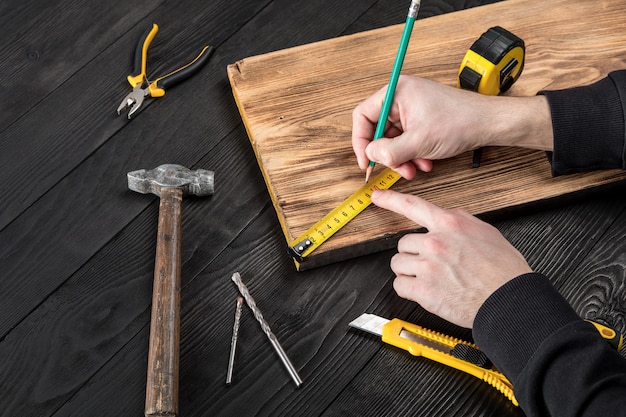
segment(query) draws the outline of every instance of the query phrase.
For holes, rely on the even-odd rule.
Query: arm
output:
[[[549,156],[552,166],[553,175],[558,175],[602,169],[618,168],[626,169],[626,157],[624,145],[626,141],[625,119],[626,115],[626,71],[617,71],[609,74],[609,76],[591,85],[558,91],[545,91],[541,93],[548,99],[553,122],[554,152]]]
[[[475,319],[473,333],[475,341],[513,382],[517,398],[528,416],[554,415],[569,416],[586,416],[619,415],[626,407],[626,361],[601,340],[591,326],[577,317],[574,311],[550,284],[546,277],[539,274],[528,274],[514,279],[494,292],[480,308]],[[554,151],[548,153],[554,175],[559,175],[601,169],[617,168],[626,169],[626,71],[616,71],[594,84],[566,90],[541,92],[548,100],[553,127]]]
[[[589,323],[581,320],[570,306],[551,285],[547,278],[541,274],[531,273],[513,279],[493,293],[479,310],[474,323],[473,333],[475,341],[488,356],[512,381],[519,404],[528,416],[620,416],[626,406],[626,361],[598,336],[596,329]]]
[[[556,415],[565,416],[619,415],[626,406],[626,361],[608,347],[591,325],[581,320],[545,277],[532,271],[521,255],[491,226],[460,210],[443,210],[417,197],[388,191],[375,191],[371,198],[375,204],[403,215],[428,229],[428,233],[407,235],[398,242],[398,254],[392,258],[391,267],[396,274],[394,287],[398,295],[417,302],[431,312],[463,327],[472,327],[475,341],[514,384],[516,395],[524,411],[530,416]],[[430,170],[430,159],[444,158],[485,145],[508,145],[550,150],[554,141],[554,152],[550,154],[554,175],[600,168],[624,168],[626,72],[620,71],[591,86],[554,92],[544,92],[536,98],[471,97],[454,89],[417,79],[400,80],[399,86],[405,93],[396,96],[386,139],[370,143],[369,125],[375,124],[380,105],[375,94],[354,111],[353,145],[360,165],[366,166],[368,158],[395,168],[407,178],[412,178],[416,169]],[[606,126],[597,124],[597,118],[607,116]],[[573,111],[566,103],[576,101]],[[411,108],[411,99],[420,105]],[[470,100],[475,106],[469,109]]]
[[[360,168],[365,169],[369,160],[389,166],[408,179],[413,179],[417,170],[428,171],[432,169],[432,160],[447,158],[483,146],[515,146],[548,151],[554,175],[602,169],[617,168],[626,169],[626,70],[611,72],[607,77],[592,85],[555,91],[544,91],[533,97],[487,96],[462,90],[420,78],[407,76],[400,77],[390,115],[385,137],[375,141],[371,141],[385,92],[383,88],[356,107],[353,113],[352,145]]]
[[[428,171],[432,168],[431,160],[448,158],[469,150],[488,145],[517,146],[545,150],[552,150],[552,128],[547,100],[544,96],[523,97],[487,96],[444,85],[421,78],[401,76],[398,83],[384,138],[372,141],[373,136],[385,92],[385,87],[367,99],[353,110],[352,143],[360,169],[366,169],[369,160],[391,167],[406,178],[412,180],[417,170]]]
[[[428,229],[427,233],[406,235],[398,242],[398,253],[391,259],[391,267],[396,275],[393,285],[399,296],[415,301],[427,310],[457,325],[473,328],[474,341],[513,383],[516,397],[527,416],[617,416],[626,408],[626,360],[610,348],[591,324],[582,320],[543,275],[533,272],[519,252],[492,226],[461,210],[444,210],[416,196],[402,194],[388,190],[377,190],[372,195],[372,201],[377,205],[403,215]]]

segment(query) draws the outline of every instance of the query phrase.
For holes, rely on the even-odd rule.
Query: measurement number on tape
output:
[[[371,193],[377,189],[388,189],[400,179],[401,175],[389,168],[386,168],[335,208],[309,229],[290,244],[289,252],[297,261],[302,262],[307,256],[371,204]]]

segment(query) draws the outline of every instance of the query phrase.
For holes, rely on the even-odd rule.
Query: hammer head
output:
[[[189,195],[204,196],[213,194],[214,190],[214,172],[206,170],[200,169],[193,171],[181,165],[169,164],[165,164],[151,170],[140,170],[129,172],[127,175],[129,189],[141,193],[152,193],[160,197],[163,189],[177,188],[182,190],[184,195]]]

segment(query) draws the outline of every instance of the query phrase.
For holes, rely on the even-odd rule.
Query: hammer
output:
[[[178,411],[180,316],[181,262],[181,204],[183,195],[204,196],[214,194],[214,172],[205,170],[192,171],[180,165],[166,164],[151,170],[138,170],[127,173],[129,189],[143,194],[152,193],[160,197],[157,241],[155,263],[148,361],[145,410],[145,417],[160,416],[177,417]]]

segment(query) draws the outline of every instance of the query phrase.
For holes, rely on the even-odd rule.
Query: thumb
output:
[[[406,162],[415,159],[415,151],[410,143],[403,134],[402,134],[392,139],[388,138],[381,138],[371,142],[365,149],[367,155],[370,160],[384,165],[390,167],[397,167]]]

